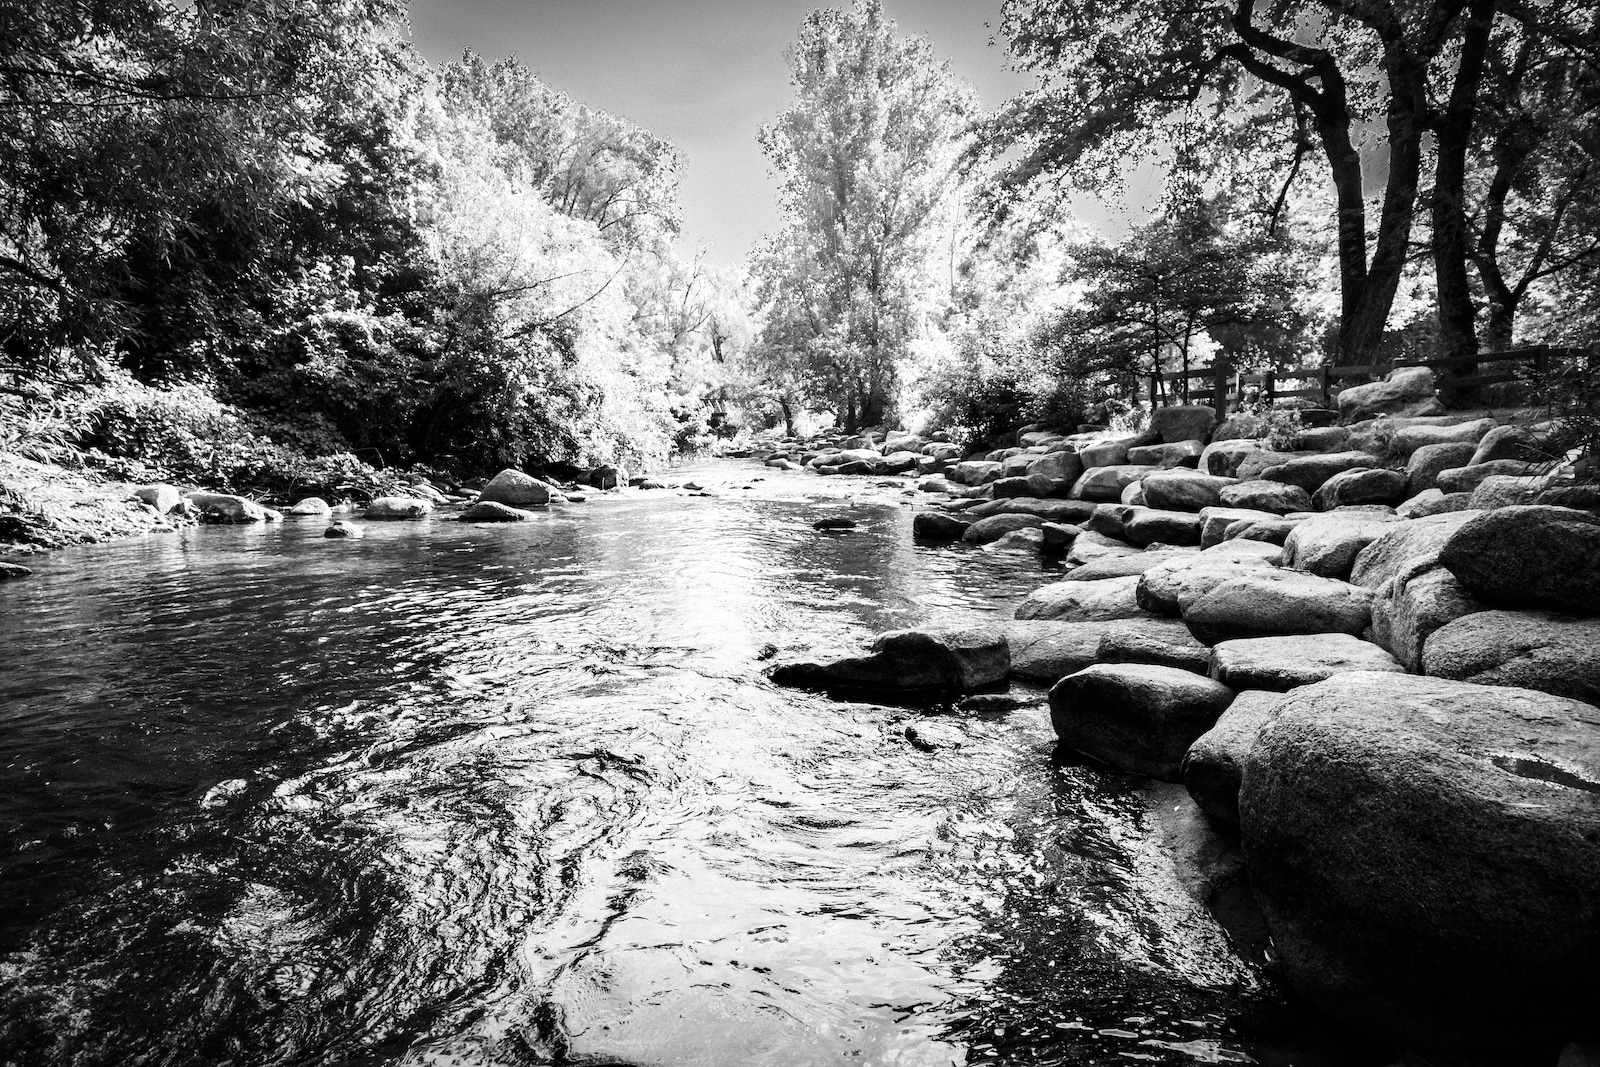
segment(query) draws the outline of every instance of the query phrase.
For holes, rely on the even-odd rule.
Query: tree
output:
[[[955,170],[976,105],[975,95],[936,59],[927,39],[899,37],[877,0],[860,0],[849,11],[821,10],[808,16],[789,55],[796,101],[777,121],[761,130],[761,144],[779,175],[783,229],[756,259],[762,297],[771,309],[763,345],[793,348],[803,365],[810,397],[836,406],[841,422],[850,427],[880,423],[892,407],[899,363],[930,310],[948,295],[936,265],[957,204],[958,182]]]

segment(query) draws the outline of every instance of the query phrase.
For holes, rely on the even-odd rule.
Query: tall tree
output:
[[[947,294],[949,276],[936,268],[937,252],[949,237],[948,218],[956,206],[959,183],[954,169],[976,109],[976,95],[936,58],[926,38],[900,36],[877,0],[858,0],[850,10],[818,10],[806,18],[789,56],[796,101],[776,122],[762,129],[760,140],[781,181],[779,203],[784,228],[757,263],[767,301],[778,306],[769,319],[769,344],[802,345],[813,383],[850,427],[880,423],[892,406],[898,365],[929,307]]]

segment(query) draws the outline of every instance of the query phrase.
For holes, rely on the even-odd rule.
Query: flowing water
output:
[[[931,751],[906,737],[923,712],[776,689],[760,673],[769,650],[848,645],[887,628],[1003,618],[1023,592],[1049,579],[1035,559],[912,545],[905,497],[865,483],[720,464],[688,472],[729,487],[716,498],[636,492],[554,510],[529,524],[371,523],[365,541],[323,540],[319,521],[255,528],[207,527],[39,558],[35,576],[0,589],[0,1064],[855,1064],[1343,1063],[1351,1060],[1230,948],[1176,881],[1136,781],[1056,762],[1043,697],[1006,714],[940,715],[949,744]],[[856,532],[820,535],[810,523],[843,512],[864,522]]]

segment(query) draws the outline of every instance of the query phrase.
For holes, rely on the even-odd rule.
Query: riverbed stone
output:
[[[988,544],[1015,530],[1037,528],[1044,520],[1036,515],[1020,513],[1004,513],[979,519],[970,525],[962,535],[962,540],[969,543]]]
[[[1000,463],[983,460],[967,460],[953,464],[946,473],[946,478],[955,483],[970,486],[979,486],[995,480],[1001,476],[1002,467]]]
[[[1370,624],[1373,592],[1348,583],[1290,570],[1267,568],[1235,577],[1180,602],[1181,615],[1192,633],[1207,645],[1240,638],[1341,632],[1358,635]]]
[[[1207,439],[1217,424],[1216,412],[1212,407],[1200,405],[1173,405],[1155,408],[1150,412],[1149,430],[1158,436],[1160,441],[1167,444]]]
[[[479,523],[505,523],[529,521],[535,517],[533,513],[494,502],[480,500],[466,508],[459,517],[459,521]]]
[[[1050,689],[1051,722],[1063,747],[1116,768],[1170,781],[1181,781],[1179,766],[1189,747],[1214,724],[1233,698],[1231,690],[1205,677],[1177,668],[1144,664],[1097,664],[1063,678]]]
[[[934,543],[946,543],[962,540],[965,533],[973,523],[971,521],[938,511],[920,512],[913,519],[913,536],[915,540]]]
[[[1349,579],[1354,584],[1377,590],[1402,574],[1417,573],[1438,565],[1440,553],[1451,537],[1468,522],[1481,513],[1474,511],[1459,511],[1388,524],[1381,534],[1360,551],[1353,563]]]
[[[1088,581],[1060,581],[1037,588],[1020,602],[1015,613],[1016,619],[1057,619],[1063,621],[1090,621],[1147,617],[1139,607],[1135,597],[1138,578],[1132,576]]]
[[[1262,452],[1263,446],[1258,439],[1219,439],[1208,445],[1202,453],[1197,466],[1200,471],[1217,476],[1235,477],[1247,456]]]
[[[779,685],[815,689],[925,690],[966,692],[1004,681],[1010,670],[1009,647],[1004,633],[997,628],[979,627],[964,629],[892,631],[878,636],[871,644],[868,654],[823,661],[792,662],[778,665],[768,672],[772,681]]]
[[[1203,508],[1199,514],[1201,522],[1201,546],[1207,548],[1213,547],[1228,539],[1228,529],[1237,522],[1272,521],[1278,518],[1274,513],[1249,509],[1220,506]]]
[[[1164,510],[1199,512],[1203,508],[1221,504],[1221,490],[1236,483],[1232,479],[1184,469],[1175,469],[1155,472],[1140,480],[1148,507]]]
[[[184,500],[199,510],[202,521],[226,524],[248,524],[267,521],[266,511],[258,504],[241,496],[203,491],[196,491],[185,495]]]
[[[1281,546],[1262,541],[1238,539],[1229,539],[1219,544],[1201,550],[1205,555],[1229,558],[1251,556],[1264,560],[1276,566],[1282,566],[1282,551]]]
[[[534,505],[544,505],[551,502],[551,489],[547,484],[519,470],[507,467],[494,476],[480,491],[477,499],[483,502],[496,503],[519,508]]]
[[[1303,995],[1345,1023],[1407,1048],[1477,1054],[1489,1062],[1496,1051],[1565,1039],[1592,1027],[1600,986],[1600,807],[1600,708],[1543,693],[1392,673],[1351,673],[1291,692],[1248,750],[1239,798],[1241,834],[1254,890],[1287,978]]]
[[[31,569],[25,566],[7,561],[0,561],[0,580],[10,580],[23,578],[29,576],[33,573]]]
[[[1319,509],[1327,511],[1345,506],[1363,504],[1397,504],[1405,499],[1409,477],[1402,471],[1378,468],[1345,470],[1329,478],[1314,495],[1314,502]]]
[[[1198,546],[1201,542],[1201,516],[1190,512],[1159,510],[1152,508],[1141,508],[1129,516],[1125,526],[1125,537],[1131,544],[1141,547],[1157,544],[1180,546]]]
[[[1416,452],[1422,449],[1442,445],[1471,445],[1475,452],[1477,443],[1499,424],[1493,418],[1482,418],[1448,425],[1408,424],[1397,427],[1394,432],[1394,448],[1403,454],[1414,457]],[[1463,463],[1470,462],[1471,453]]]
[[[980,547],[985,553],[1025,552],[1037,555],[1044,549],[1044,535],[1041,526],[1009,531],[997,539]]]
[[[1094,512],[1095,505],[1084,501],[1059,499],[1010,498],[982,501],[973,506],[968,513],[972,518],[984,518],[999,514],[1020,514],[1033,515],[1047,521],[1084,524]]]
[[[1240,819],[1238,801],[1244,763],[1261,729],[1275,719],[1285,694],[1261,690],[1239,692],[1211,729],[1192,744],[1180,763],[1180,775],[1189,794],[1209,817],[1236,827]]]
[[[325,516],[332,513],[332,508],[326,501],[319,497],[309,497],[297,501],[289,510],[288,514],[292,516]]]
[[[183,496],[178,488],[166,483],[157,483],[135,488],[131,495],[136,499],[152,507],[161,515],[166,515],[183,503]]]
[[[1461,467],[1469,463],[1475,445],[1469,442],[1424,445],[1412,452],[1406,464],[1408,497],[1437,487],[1438,475],[1444,471]]]
[[[1097,466],[1088,468],[1071,489],[1071,495],[1076,499],[1099,502],[1119,502],[1125,489],[1158,470],[1158,468],[1144,465],[1117,465],[1113,466]]]
[[[1289,459],[1284,462],[1261,471],[1259,478],[1297,486],[1313,494],[1331,478],[1346,471],[1365,468],[1380,468],[1384,465],[1375,455],[1360,451],[1304,455]]]
[[[1139,446],[1128,449],[1128,462],[1137,465],[1149,465],[1164,469],[1196,467],[1205,447],[1203,442],[1195,440],[1171,443]]]
[[[1140,607],[1152,613],[1176,616],[1181,613],[1181,601],[1186,596],[1193,598],[1226,581],[1271,566],[1270,562],[1255,555],[1243,553],[1220,555],[1200,553],[1186,557],[1179,557],[1158,563],[1142,572],[1136,589],[1136,600]]]
[[[1040,527],[1042,538],[1042,546],[1046,552],[1061,553],[1069,551],[1077,536],[1083,532],[1081,527],[1072,524],[1043,521]]]
[[[1440,552],[1440,560],[1473,596],[1494,606],[1542,608],[1586,614],[1600,614],[1600,515],[1575,509],[1540,505],[1507,507],[1484,512],[1457,529]]]
[[[1312,511],[1313,501],[1311,494],[1302,487],[1264,479],[1254,479],[1246,482],[1238,482],[1223,488],[1219,495],[1222,504],[1228,507],[1275,513],[1280,515],[1292,512]]]
[[[1094,531],[1085,529],[1075,540],[1066,558],[1066,563],[1073,566],[1087,565],[1108,557],[1139,554],[1141,550],[1119,539],[1107,537]]]
[[[1436,629],[1427,639],[1422,659],[1423,674],[1489,685],[1510,686],[1541,691],[1593,704],[1600,703],[1600,619],[1545,611],[1515,611],[1493,610],[1464,615]]]
[[[1163,549],[1104,556],[1074,569],[1067,574],[1064,581],[1094,581],[1107,578],[1138,576],[1150,569],[1170,560],[1197,555],[1191,549]]]
[[[1401,416],[1440,415],[1446,411],[1435,395],[1436,385],[1433,371],[1426,367],[1403,367],[1392,370],[1382,381],[1343,388],[1336,397],[1341,421],[1353,422],[1382,415]]]
[[[1377,588],[1372,607],[1371,638],[1413,673],[1421,673],[1425,641],[1438,629],[1463,616],[1486,610],[1488,606],[1472,597],[1447,569],[1436,567],[1416,573],[1404,572]]]
[[[333,539],[362,539],[365,535],[365,530],[357,524],[341,519],[336,519],[324,530],[323,537]]]
[[[1001,624],[1010,646],[1011,677],[1049,685],[1068,675],[1100,661],[1099,656],[1104,640],[1110,635],[1141,634],[1151,639],[1172,638],[1172,629],[1182,631],[1182,627],[1168,620],[1130,618],[1126,619],[1069,622],[1057,620],[1016,620]]]
[[[1137,620],[1121,629],[1108,629],[1102,637],[1096,652],[1096,663],[1131,663],[1166,666],[1201,674],[1208,673],[1210,650],[1194,638],[1178,619]]]
[[[1094,511],[1083,525],[1086,529],[1110,538],[1126,539],[1126,526],[1128,519],[1141,510],[1141,506],[1119,503],[1103,503],[1095,506]]]
[[[1404,672],[1405,668],[1383,648],[1347,633],[1322,633],[1244,639],[1221,642],[1213,647],[1210,676],[1235,690],[1260,689],[1280,692],[1321,681],[1336,674],[1358,671]]]
[[[1397,516],[1408,520],[1472,508],[1472,494],[1464,493],[1447,494],[1437,488],[1422,491],[1395,508]]]
[[[1373,512],[1356,511],[1352,512],[1331,512],[1310,516],[1299,522],[1283,543],[1285,566],[1322,577],[1342,579],[1348,577],[1359,553],[1400,520],[1395,515]]]
[[[361,516],[368,521],[395,521],[420,519],[432,512],[432,505],[429,501],[416,497],[394,496],[376,497],[369,503]]]

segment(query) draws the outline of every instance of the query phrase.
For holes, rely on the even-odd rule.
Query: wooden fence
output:
[[[1225,359],[1210,367],[1148,376],[1152,407],[1173,404],[1207,404],[1216,408],[1219,420],[1226,418],[1230,406],[1236,407],[1251,390],[1264,402],[1289,398],[1311,399],[1324,408],[1334,407],[1338,392],[1348,385],[1377,380],[1398,367],[1424,366],[1439,370],[1470,370],[1466,375],[1442,378],[1438,385],[1447,398],[1486,385],[1522,380],[1529,373],[1546,375],[1555,362],[1577,358],[1587,359],[1593,368],[1598,355],[1590,350],[1531,346],[1476,355],[1355,365],[1304,367],[1260,373],[1239,373]],[[1498,370],[1480,371],[1482,365],[1500,365]]]

